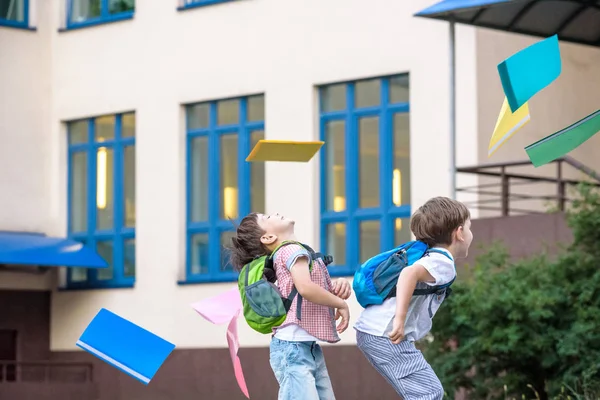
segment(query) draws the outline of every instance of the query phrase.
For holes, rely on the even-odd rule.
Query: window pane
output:
[[[345,160],[345,125],[344,121],[332,121],[325,124],[326,170],[327,210],[342,211],[346,209]]]
[[[265,113],[264,109],[265,105],[264,102],[264,98],[263,94],[258,96],[253,96],[248,98],[247,103],[247,117],[248,121],[264,121],[264,117]]]
[[[343,223],[337,223],[333,224],[329,224],[327,227],[327,253],[332,256],[333,256],[334,260],[332,265],[341,266],[346,265],[346,225]]]
[[[84,120],[80,121],[73,122],[68,124],[69,140],[70,144],[74,144],[87,143],[88,141],[88,128],[89,124],[88,120]],[[3,2],[0,0],[0,4]]]
[[[229,134],[220,136],[221,148],[220,154],[221,170],[220,180],[222,197],[221,202],[220,219],[234,219],[238,217],[238,158],[237,154],[238,146],[238,138],[237,134]]]
[[[135,0],[109,0],[109,13],[111,14],[115,14],[123,12],[132,11],[134,10],[135,6]]]
[[[70,278],[71,282],[83,282],[87,280],[88,278],[88,269],[86,268],[69,268]],[[87,241],[83,240],[76,240],[81,243],[85,246]]]
[[[360,194],[359,207],[364,208],[375,207],[379,207],[379,178],[380,174],[379,163],[379,122],[378,117],[368,117],[359,119],[359,190]]]
[[[86,152],[71,153],[70,168],[71,185],[70,202],[70,212],[71,232],[83,232],[87,231],[88,225],[87,209],[88,199],[88,177],[87,154]]]
[[[321,89],[321,97],[320,101],[322,110],[326,112],[331,111],[337,111],[346,109],[346,84],[339,84],[335,85],[330,85],[326,86]]]
[[[394,165],[392,185],[393,204],[397,206],[404,204],[410,204],[410,138],[409,117],[409,113],[398,113],[393,116],[394,142]]]
[[[398,246],[402,244],[412,240],[410,228],[410,218],[396,218],[394,226],[394,242],[395,240],[394,246]]]
[[[251,195],[251,212],[265,213],[265,163],[261,162],[250,162],[251,176],[251,181],[250,185]],[[265,138],[264,131],[260,130],[261,131],[253,131],[251,135],[251,148],[254,148],[257,142]]]
[[[355,87],[355,107],[360,108],[373,106],[377,106],[380,104],[381,94],[381,79],[373,79],[371,80],[365,80],[356,82]]]
[[[404,74],[406,75],[401,75],[390,78],[389,89],[389,98],[391,103],[405,103],[409,102],[409,74]]]
[[[97,280],[107,280],[113,278],[114,262],[114,247],[113,242],[109,241],[98,241],[96,247],[97,253],[109,264],[109,268],[97,269]]]
[[[380,251],[380,221],[362,221],[360,224],[360,262],[362,263],[371,257],[379,253]]]
[[[235,236],[235,232],[231,231],[221,232],[220,244],[221,242],[221,268],[220,266],[221,271],[233,271],[234,269],[230,262],[229,256],[230,252],[226,247],[231,246],[231,237]]]
[[[195,129],[205,128],[209,127],[209,111],[210,107],[208,103],[202,103],[188,106],[187,111],[188,125],[188,129],[192,130]]]
[[[217,124],[220,125],[239,124],[239,100],[235,99],[233,100],[225,100],[217,102]]]
[[[3,19],[20,22],[24,22],[25,18],[24,8],[24,4],[25,0],[0,0],[0,19]]]
[[[196,234],[191,237],[191,274],[207,274],[209,270],[208,267],[208,255],[209,245],[208,234],[203,233],[199,234]]]
[[[121,136],[125,138],[126,137],[134,137],[135,135],[135,113],[130,113],[126,114],[122,114],[122,121]]]
[[[95,118],[95,140],[98,142],[103,142],[109,140],[113,140],[115,136],[115,116],[107,116],[103,117]]]
[[[87,281],[88,277],[88,269],[86,268],[70,268],[69,270],[71,275],[70,280],[73,282],[83,282]]]
[[[77,23],[78,22],[83,22],[89,19],[101,16],[101,0],[72,0],[70,4],[71,4],[71,22]]]
[[[136,252],[135,238],[130,239],[126,239],[124,242],[124,277],[135,277]]]
[[[195,222],[208,220],[208,137],[198,137],[191,140],[191,192],[191,220]]]
[[[124,150],[124,222],[124,226],[129,227],[134,227],[136,222],[136,161],[135,146],[127,146]]]
[[[101,230],[114,228],[114,151],[110,148],[102,147],[97,150],[97,174],[96,187],[97,229]]]

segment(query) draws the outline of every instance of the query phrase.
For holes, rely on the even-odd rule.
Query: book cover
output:
[[[323,141],[306,142],[294,141],[272,140],[259,140],[251,152],[246,159],[246,161],[257,162],[264,161],[303,162],[307,162],[311,160],[324,143]]]
[[[512,112],[515,112],[532,97],[551,83],[560,75],[562,68],[558,38],[558,36],[554,35],[544,40],[534,44],[522,50],[508,58],[498,65],[498,70],[503,88]]]
[[[573,124],[532,144],[526,147],[525,149],[531,161],[536,168],[565,155],[579,146],[600,131],[600,109]]]
[[[526,103],[514,113],[512,113],[509,107],[507,99],[505,98],[490,141],[488,149],[488,158],[490,156],[521,128],[529,122],[531,118],[530,117],[528,103]]]
[[[77,346],[144,383],[148,384],[163,363],[176,346],[167,341],[106,309],[102,308],[87,327],[77,342]]]

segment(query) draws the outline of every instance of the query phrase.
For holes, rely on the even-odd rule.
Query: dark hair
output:
[[[470,213],[467,207],[461,202],[445,197],[436,197],[429,200],[423,205],[413,214],[410,225],[410,229],[415,235],[416,239],[424,242],[431,247],[442,244],[451,245],[452,241],[453,232],[470,218]]]
[[[258,223],[258,214],[252,213],[243,218],[236,230],[236,235],[231,239],[230,254],[230,262],[235,269],[239,271],[248,263],[257,258],[271,253],[261,242],[261,238],[265,232]]]

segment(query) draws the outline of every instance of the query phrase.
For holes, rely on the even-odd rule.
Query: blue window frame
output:
[[[187,204],[186,211],[187,226],[186,283],[232,281],[237,279],[237,274],[230,265],[224,244],[229,244],[234,231],[233,221],[239,222],[240,218],[252,211],[257,212],[264,212],[265,204],[265,176],[264,163],[249,163],[244,161],[252,148],[260,139],[264,139],[264,95],[257,95],[245,97],[193,104],[186,107],[187,150]]]
[[[238,1],[236,0],[184,0],[184,4],[177,9],[180,11],[200,7],[213,5],[216,4],[229,2],[234,1]]]
[[[5,26],[19,28],[28,28],[29,20],[29,0],[0,0],[0,26]]]
[[[70,237],[96,249],[99,254],[109,263],[109,268],[96,270],[80,268],[69,269],[67,275],[67,287],[71,289],[129,287],[133,287],[135,280],[135,259],[136,189],[135,166],[136,162],[135,147],[135,113],[124,113],[68,122],[68,228]]]
[[[135,8],[135,0],[65,0],[67,3],[67,29],[74,29],[129,19],[133,19]]]
[[[319,88],[320,106],[320,134],[325,143],[321,156],[321,221],[320,226],[321,248],[334,257],[334,263],[330,267],[330,273],[334,276],[352,275],[359,265],[370,257],[399,243],[410,240],[409,220],[411,211],[410,202],[410,140],[409,117],[409,80],[408,73],[394,76],[327,85]]]

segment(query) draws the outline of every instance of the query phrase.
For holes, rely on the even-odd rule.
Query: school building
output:
[[[190,304],[234,287],[237,279],[223,247],[234,230],[231,222],[252,211],[283,214],[296,220],[297,237],[334,257],[331,276],[351,278],[356,267],[368,257],[411,238],[408,221],[412,212],[430,197],[455,195],[472,207],[476,243],[504,238],[517,256],[543,242],[569,240],[561,214],[540,214],[549,203],[561,206],[569,181],[587,180],[600,165],[597,155],[600,139],[596,136],[569,155],[573,158],[536,169],[526,163],[525,146],[594,112],[600,103],[600,2],[515,0],[506,2],[447,0],[444,7],[417,18],[415,14],[433,5],[433,0],[300,0],[0,0],[0,399],[243,399],[233,376],[224,327],[212,325],[193,312]],[[496,65],[514,53],[558,31],[561,39],[562,75],[530,101],[531,121],[488,159],[489,140],[504,98]],[[106,308],[172,342],[178,346],[147,387],[74,346],[84,329],[101,308]],[[395,399],[393,391],[359,353],[351,327],[340,342],[324,350],[338,399]],[[277,386],[268,362],[269,335],[254,333],[242,319],[240,356],[252,398],[276,399]],[[256,142],[261,139],[326,141],[316,157],[308,163],[249,163],[244,160]],[[80,249],[80,243],[109,262],[109,269],[63,267],[59,260]],[[351,317],[355,321],[361,309],[351,297]],[[468,3],[465,11],[450,11],[452,3]],[[56,261],[47,267],[49,253]]]

